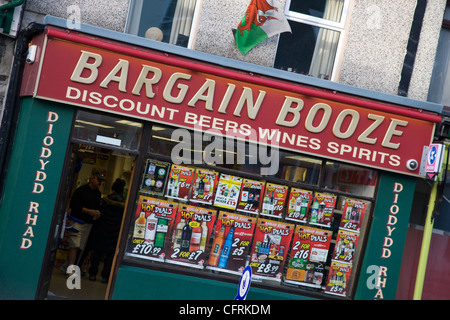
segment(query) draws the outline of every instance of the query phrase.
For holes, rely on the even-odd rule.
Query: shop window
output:
[[[130,217],[130,227],[126,239],[124,260],[142,267],[218,280],[238,279],[246,265],[252,266],[252,285],[284,290],[292,293],[305,295],[314,292],[318,294],[351,297],[354,283],[355,274],[373,205],[377,180],[376,171],[282,150],[268,150],[276,153],[278,164],[276,172],[266,175],[260,173],[261,163],[253,163],[252,157],[258,156],[257,145],[246,143],[241,146],[244,154],[239,155],[239,142],[232,139],[229,145],[235,148],[234,152],[224,146],[208,150],[218,156],[224,150],[233,155],[228,158],[232,163],[210,163],[206,161],[208,147],[212,140],[192,131],[154,124],[152,131],[136,201]],[[180,153],[179,147],[182,140],[187,153]],[[196,133],[203,140],[194,141]],[[241,159],[246,159],[241,163],[236,163]]]
[[[320,78],[333,80],[333,71],[336,64],[337,53],[341,42],[349,1],[347,0],[326,0],[316,1],[310,0],[306,1],[292,0],[287,0],[285,8],[285,14],[291,26],[292,33],[284,33],[280,34],[279,42],[274,65],[277,68]]]
[[[189,40],[191,33],[196,6],[198,1],[196,0],[154,0],[150,1],[138,0],[132,0],[130,3],[130,8],[125,32],[136,35],[184,47],[188,47]]]
[[[82,142],[86,142],[116,148],[137,151],[140,137],[143,125],[137,121],[127,120],[123,118],[109,116],[102,114],[93,113],[84,111],[78,111],[73,130],[73,138]]]

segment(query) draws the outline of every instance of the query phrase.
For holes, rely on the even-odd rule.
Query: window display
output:
[[[146,163],[140,188],[140,196],[130,228],[125,258],[153,263],[152,267],[158,268],[162,266],[169,272],[175,265],[197,271],[200,278],[206,272],[218,280],[226,276],[240,276],[246,266],[252,267],[252,279],[270,286],[282,286],[291,290],[311,290],[327,294],[346,296],[350,292],[354,265],[359,258],[361,238],[367,226],[367,221],[375,191],[377,172],[301,156],[302,170],[290,161],[283,163],[288,158],[292,159],[296,156],[283,151],[280,157],[281,162],[279,172],[274,176],[259,176],[244,170],[245,164],[234,170],[217,165],[198,167],[194,165],[171,163],[166,154],[150,156]],[[290,179],[301,171],[303,177],[311,166],[318,175],[316,184],[309,184],[309,178]],[[156,181],[166,189],[155,192]],[[152,145],[161,151],[155,140]],[[320,162],[323,170],[316,171]],[[162,127],[157,128],[160,137]]]

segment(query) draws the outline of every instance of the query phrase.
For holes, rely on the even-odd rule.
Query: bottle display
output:
[[[199,168],[195,169],[173,165],[167,176],[165,196],[175,201],[139,196],[135,222],[131,227],[126,254],[133,256],[200,269],[210,269],[214,272],[240,275],[245,266],[250,266],[253,274],[259,278],[279,281],[299,287],[305,286],[331,294],[345,295],[362,224],[367,210],[368,202],[339,195],[339,204],[336,208],[337,196],[327,190],[323,193],[238,177]],[[163,170],[149,161],[144,173],[146,178]],[[335,241],[331,251],[330,244],[333,232]],[[228,211],[218,211],[215,207],[225,207]],[[335,208],[337,217],[333,220]],[[262,215],[270,216],[266,220]],[[291,219],[295,224],[287,223]]]
[[[180,204],[178,214],[174,222],[175,225],[171,245],[167,253],[166,262],[187,266],[194,266],[202,269],[206,261],[208,245],[216,218],[216,211],[209,209],[190,205]]]

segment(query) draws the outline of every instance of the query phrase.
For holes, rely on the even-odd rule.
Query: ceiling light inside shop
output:
[[[109,129],[114,129],[115,127],[105,125],[97,123],[81,120],[76,120],[76,122],[82,123],[87,125],[99,127]]]
[[[137,127],[141,128],[142,127],[142,123],[135,122],[127,120],[119,120],[115,121],[116,123],[125,125]]]

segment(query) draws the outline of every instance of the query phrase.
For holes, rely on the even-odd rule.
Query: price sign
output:
[[[241,188],[243,178],[225,174],[221,174],[220,177],[217,188],[214,202],[214,206],[235,210],[236,209]]]
[[[236,211],[238,211],[255,214],[259,213],[260,202],[262,201],[264,188],[264,181],[260,181],[247,179],[244,179]]]
[[[213,171],[201,169],[196,169],[195,176],[193,181],[193,185],[192,192],[190,200],[192,202],[205,204],[212,205],[214,198],[214,192],[217,185],[218,179],[218,173]]]
[[[211,235],[217,211],[189,205],[180,204],[177,216],[176,217],[168,251],[166,262],[198,268],[203,268],[205,263],[206,255],[205,251]]]
[[[140,196],[135,216],[133,228],[133,235],[130,239],[127,248],[129,254],[152,260],[164,261],[167,251],[170,234],[177,211],[178,205],[173,202],[148,197],[144,196]]]
[[[192,186],[192,182],[194,177],[195,170],[192,168],[181,166],[176,165],[172,165],[171,171],[169,177],[165,197],[171,198],[180,200],[187,201],[190,195],[190,191]]]
[[[225,212],[220,212],[216,224],[215,234],[208,260],[208,269],[216,269],[223,272],[234,273],[240,273],[245,266],[247,257],[256,223],[256,218]]]
[[[253,239],[253,245],[249,264],[252,268],[253,274],[265,277],[272,278],[281,279],[282,270],[286,259],[287,253],[294,230],[294,225],[265,219],[259,219],[255,231]]]
[[[347,263],[351,264],[352,263],[359,237],[359,233],[352,232],[340,229],[337,237],[334,252],[332,257],[333,261],[337,261],[343,263]]]

